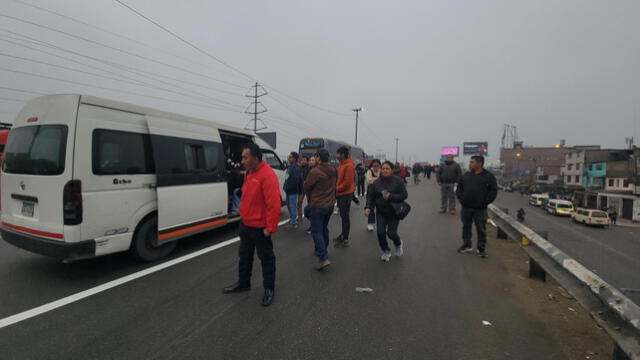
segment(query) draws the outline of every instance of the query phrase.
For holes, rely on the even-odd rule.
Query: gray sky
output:
[[[640,144],[640,38],[640,1],[565,0],[561,1],[422,1],[286,1],[124,0],[128,4],[222,60],[266,84],[269,95],[261,99],[270,111],[263,116],[267,126],[280,132],[279,153],[294,149],[301,136],[325,136],[353,142],[355,121],[350,109],[363,105],[359,141],[368,153],[381,149],[393,157],[395,136],[400,138],[400,157],[407,160],[437,160],[440,145],[461,145],[465,141],[489,141],[489,153],[497,156],[504,123],[517,125],[520,138],[530,145],[553,145],[563,138],[570,144],[600,144],[607,147],[624,147],[624,137],[634,135]],[[13,41],[87,64],[90,68],[0,40],[0,53],[27,58],[112,77],[123,76],[150,84],[151,88],[1,56],[0,67],[109,88],[115,91],[0,71],[0,86],[42,93],[87,93],[244,127],[250,116],[241,113],[250,100],[243,97],[253,81],[202,55],[111,0],[23,0],[131,38],[145,46],[10,0],[0,0],[0,14],[21,18],[188,70],[192,74],[5,17],[0,17],[0,39],[18,38],[7,30],[104,61],[120,64],[118,68],[86,58],[20,40]],[[11,123],[22,104],[0,99],[0,118]],[[0,98],[28,99],[36,95],[0,89]],[[347,114],[341,116],[305,105],[272,89],[325,109]],[[153,79],[123,70],[122,65],[152,74]],[[127,92],[202,105],[198,106],[133,95]],[[219,107],[222,100],[229,111],[221,111],[207,106]]]

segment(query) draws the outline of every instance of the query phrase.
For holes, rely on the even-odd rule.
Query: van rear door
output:
[[[10,231],[54,241],[79,241],[73,226],[66,227],[65,223],[76,226],[82,220],[81,208],[63,210],[63,190],[67,187],[80,185],[73,183],[73,147],[79,95],[56,95],[37,98],[29,102],[19,114],[9,135],[5,151],[2,172],[2,193],[1,199],[3,228]]]
[[[158,227],[158,244],[164,243],[227,224],[227,208],[228,200],[227,185],[224,179],[225,163],[219,130],[212,125],[146,116],[151,138],[151,144],[157,177]]]

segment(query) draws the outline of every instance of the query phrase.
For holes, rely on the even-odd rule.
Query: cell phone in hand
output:
[[[387,196],[389,193],[389,191],[387,190],[382,190],[382,194],[383,196]]]

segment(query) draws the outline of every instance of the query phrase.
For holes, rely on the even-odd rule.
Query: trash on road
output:
[[[492,323],[488,321],[484,320],[482,322],[483,325],[488,326],[492,326]]]
[[[568,307],[568,311],[569,310],[573,312],[576,312],[576,310],[570,307]]]
[[[356,287],[355,290],[356,292],[363,293],[372,293],[373,291],[374,290],[370,288]]]

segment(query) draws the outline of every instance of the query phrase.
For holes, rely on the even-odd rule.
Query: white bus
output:
[[[175,248],[176,240],[222,226],[239,218],[230,216],[225,150],[239,163],[243,144],[254,142],[263,149],[265,159],[283,182],[284,166],[273,150],[252,132],[211,122],[85,95],[50,95],[32,99],[20,112],[9,135],[2,166],[1,203],[1,232],[4,240],[20,248],[68,261],[127,251],[148,262],[166,256]]]

